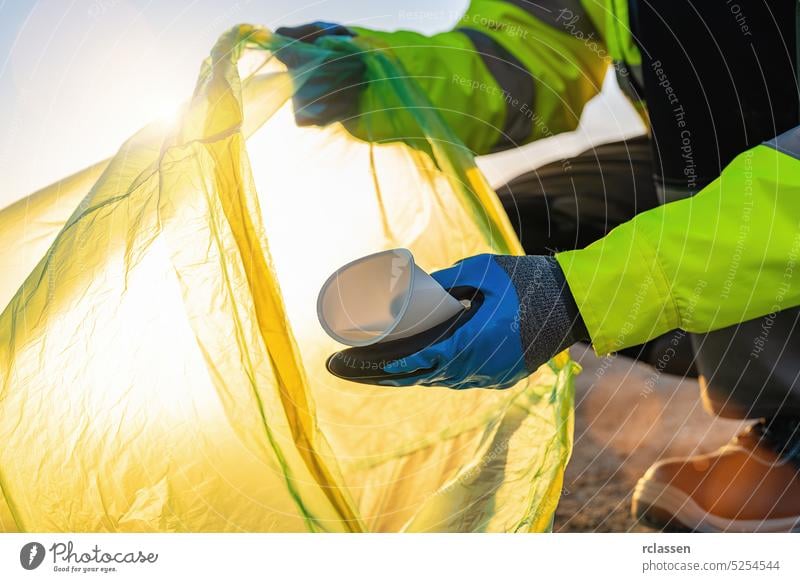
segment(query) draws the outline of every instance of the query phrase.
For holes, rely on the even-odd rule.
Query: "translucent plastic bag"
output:
[[[467,152],[431,109],[413,108],[425,100],[388,55],[377,51],[366,56],[370,75],[386,78],[386,103],[375,103],[375,118],[364,117],[358,132],[379,126],[381,111],[400,102],[419,137],[377,145],[363,140],[341,126],[301,129],[294,125],[289,100],[296,85],[272,53],[286,42],[261,28],[239,26],[222,37],[203,68],[195,93],[175,130],[153,124],[130,139],[113,158],[0,211],[0,442],[0,529],[8,531],[540,531],[550,526],[571,444],[572,364],[564,354],[515,388],[508,391],[376,388],[339,381],[324,370],[325,357],[340,347],[324,334],[315,317],[315,295],[331,270],[360,255],[398,246],[410,247],[421,266],[432,271],[479,252],[515,253],[521,250],[496,199]],[[331,51],[306,45],[312,67]]]

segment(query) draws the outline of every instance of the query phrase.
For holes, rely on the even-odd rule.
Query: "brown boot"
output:
[[[800,419],[777,418],[767,422],[759,422],[714,453],[682,459],[668,459],[654,464],[638,482],[633,495],[633,515],[648,526],[669,531],[730,532],[781,532],[800,531]]]

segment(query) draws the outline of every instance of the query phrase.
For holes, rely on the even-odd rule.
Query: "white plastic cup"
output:
[[[351,346],[366,346],[381,342],[409,337],[423,332],[451,318],[465,307],[415,263],[411,251],[402,248],[384,251],[355,260],[341,267],[328,278],[321,288],[317,302],[318,318],[326,333],[338,342]]]

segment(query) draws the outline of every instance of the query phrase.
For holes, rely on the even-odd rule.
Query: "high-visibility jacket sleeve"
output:
[[[601,354],[636,345],[676,328],[703,333],[800,305],[800,126],[735,158],[717,179],[693,197],[650,210],[611,231],[606,237],[581,250],[559,253],[558,258],[597,352]]]
[[[550,0],[531,2],[520,0],[473,0],[453,31],[428,36],[408,31],[382,32],[351,27],[357,34],[357,42],[366,50],[390,50],[424,91],[430,101],[461,140],[477,154],[505,149],[576,128],[585,103],[599,92],[610,61],[603,39],[607,16],[601,5],[592,0]],[[386,115],[381,125],[372,114],[368,124],[373,134],[366,137],[374,141],[403,137],[396,116]],[[374,74],[362,96],[361,109],[364,116],[388,106],[377,98],[387,93]],[[383,135],[375,135],[376,128],[384,128]]]

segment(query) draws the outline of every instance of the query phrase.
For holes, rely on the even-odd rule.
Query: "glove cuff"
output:
[[[531,371],[535,370],[540,364],[578,341],[589,341],[590,337],[565,278],[564,274],[555,258],[547,256],[529,255],[531,256],[498,256],[494,259],[506,273],[514,285],[520,305],[518,319],[519,330],[525,355],[526,367]]]

